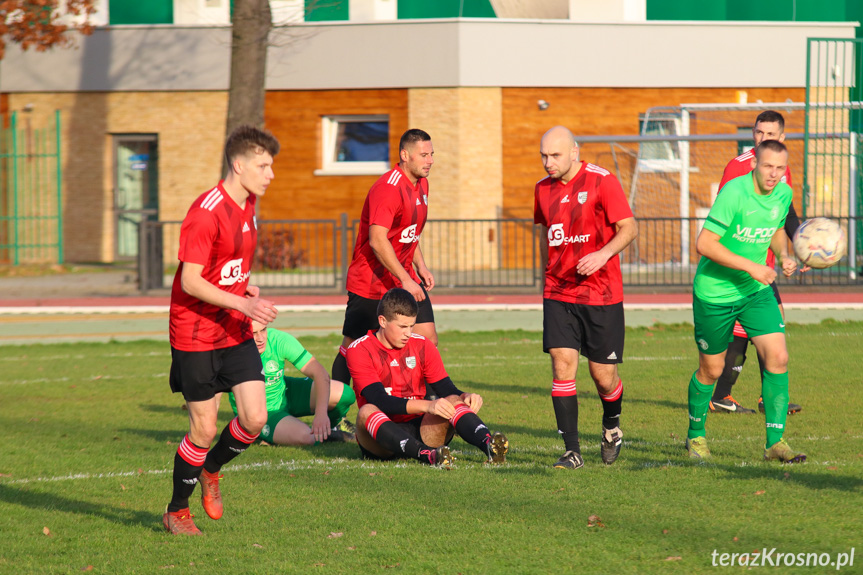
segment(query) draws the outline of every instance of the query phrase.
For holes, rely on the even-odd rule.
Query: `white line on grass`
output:
[[[391,470],[395,468],[404,468],[414,464],[410,461],[379,462],[338,457],[329,459],[319,458],[308,460],[282,460],[276,463],[268,461],[229,465],[224,468],[225,471],[238,472],[261,470],[285,470],[290,471],[346,469]],[[119,472],[79,473],[55,476],[14,479],[6,481],[0,480],[0,485],[13,485],[130,477],[146,475],[161,475],[172,473],[172,469],[151,469]],[[467,451],[453,450],[453,454],[456,458],[455,466],[476,467],[491,467],[479,462],[480,455],[474,450]],[[542,445],[517,446],[511,447],[510,454],[534,452],[557,454],[561,448]],[[763,437],[739,437],[733,438],[710,438],[710,444],[744,444],[763,441]],[[624,446],[657,447],[682,447],[682,440],[669,442],[624,441]],[[668,460],[641,463],[642,468],[683,467],[687,464]],[[817,461],[809,459],[806,465],[829,466],[846,466],[850,462],[833,460]],[[793,441],[831,441],[838,438],[828,436],[809,436],[805,437],[795,437]],[[532,462],[516,463],[508,462],[505,467],[530,468],[545,464],[545,462]],[[757,465],[760,461],[733,463],[737,466]],[[841,437],[842,440],[863,440],[863,436]],[[588,452],[599,451],[597,446],[590,446],[581,449]]]
[[[167,378],[169,373],[155,373],[148,376],[102,375],[83,377],[72,379],[66,377],[54,378],[44,378],[20,380],[0,381],[0,385],[21,385],[41,383],[63,383],[71,381],[85,382],[125,380],[130,379],[137,380],[143,377],[156,378]]]

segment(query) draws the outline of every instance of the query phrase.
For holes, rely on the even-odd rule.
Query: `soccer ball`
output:
[[[816,269],[822,269],[835,265],[846,253],[847,244],[845,231],[836,221],[821,217],[817,217],[804,221],[795,233],[792,241],[795,254],[802,263]]]

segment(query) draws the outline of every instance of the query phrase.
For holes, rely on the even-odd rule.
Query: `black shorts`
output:
[[[376,330],[379,326],[377,309],[380,300],[368,299],[348,291],[348,300],[343,327],[343,336],[356,340],[367,334],[369,330]],[[424,286],[420,285],[427,297],[422,301],[418,303],[418,310],[417,323],[434,323],[433,307]]]
[[[575,304],[549,299],[543,299],[543,349],[547,354],[551,348],[571,348],[580,351],[583,356],[596,363],[609,364],[622,363],[625,333],[624,311],[622,302],[609,305],[593,305]]]
[[[172,361],[169,379],[171,390],[175,393],[181,392],[187,401],[204,401],[213,398],[216,394],[229,391],[236,385],[249,381],[264,381],[262,361],[254,340],[250,339],[238,345],[210,351],[190,352],[171,348]]]

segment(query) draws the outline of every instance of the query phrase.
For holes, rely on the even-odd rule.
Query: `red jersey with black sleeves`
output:
[[[414,186],[401,169],[397,166],[379,178],[369,191],[364,204],[353,256],[347,275],[347,290],[362,297],[377,300],[393,287],[402,287],[400,283],[375,256],[369,241],[369,229],[371,225],[378,225],[388,229],[387,236],[401,265],[407,270],[413,280],[421,283],[412,266],[414,254],[427,219],[428,207],[428,183],[426,178],[420,178]]]
[[[226,292],[244,297],[247,288],[257,239],[255,212],[255,196],[250,194],[243,209],[233,200],[220,182],[218,186],[198,197],[192,205],[183,221],[180,233],[179,264],[172,287],[170,311],[170,342],[172,347],[184,351],[206,351],[234,346],[252,338],[251,320],[239,311],[226,309],[207,303],[184,292],[181,285],[182,269],[187,262],[203,265],[202,278]]]
[[[602,268],[589,276],[577,274],[576,267],[581,258],[600,249],[608,243],[616,233],[614,224],[633,215],[618,179],[605,169],[584,161],[577,174],[567,184],[547,176],[535,185],[534,222],[548,228],[548,238],[540,238],[548,244],[548,260],[545,272],[544,298],[571,303],[591,305],[611,305],[623,301],[622,277],[618,255],[613,256]]]
[[[375,330],[370,330],[368,334],[354,341],[348,348],[346,357],[357,399],[357,404],[359,408],[367,403],[361,392],[366,386],[380,382],[391,396],[407,399],[424,399],[426,395],[426,382],[436,383],[448,376],[437,348],[428,339],[416,334],[412,334],[406,345],[400,349],[387,349],[377,337]],[[387,414],[393,421],[400,422],[409,421],[423,414]]]
[[[754,158],[754,149],[750,149],[732,160],[728,163],[724,170],[722,178],[719,185],[719,191],[723,188],[727,182],[733,179],[749,173],[753,171],[752,162]],[[781,181],[792,187],[791,169],[789,165],[786,172]]]

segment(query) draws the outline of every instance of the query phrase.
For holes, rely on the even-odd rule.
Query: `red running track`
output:
[[[40,307],[51,306],[74,307],[123,306],[169,306],[169,296],[148,297],[120,296],[116,297],[33,298],[0,299],[0,307]],[[540,295],[464,295],[436,294],[432,293],[432,301],[436,304],[538,304],[542,301]],[[863,291],[859,292],[782,292],[782,303],[831,304],[863,303]],[[629,294],[625,296],[625,303],[646,305],[655,304],[691,304],[692,298],[691,293],[661,293],[659,294]],[[346,305],[347,295],[299,295],[297,296],[278,296],[271,298],[279,305]]]

